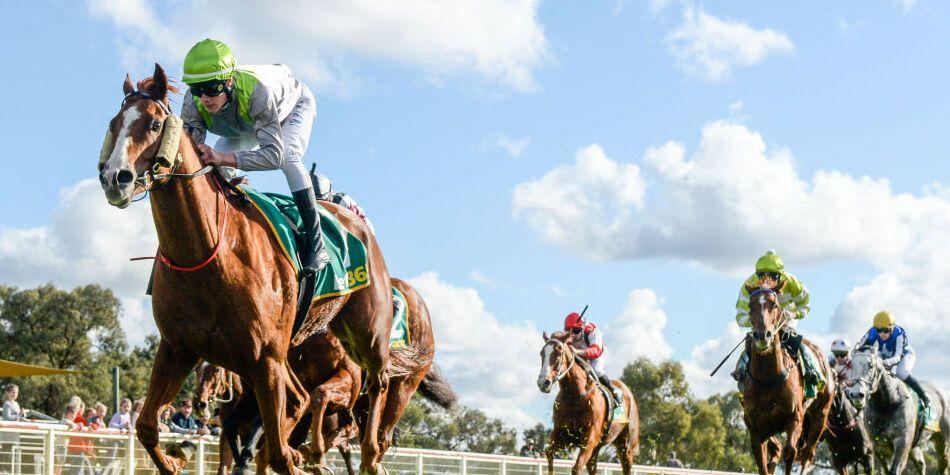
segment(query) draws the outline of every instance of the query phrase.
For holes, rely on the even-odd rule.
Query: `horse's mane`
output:
[[[560,331],[556,331],[550,335],[550,339],[555,339],[563,342],[564,341],[566,340],[569,334],[568,332],[561,330]]]
[[[147,77],[137,82],[136,87],[138,91],[145,91],[149,90],[153,86],[155,81],[153,77]],[[179,93],[180,89],[176,85],[175,81],[168,79],[167,88],[168,91],[174,93]]]

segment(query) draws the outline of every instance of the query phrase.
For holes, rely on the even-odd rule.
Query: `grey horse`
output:
[[[945,396],[931,382],[922,383],[930,398],[935,412],[939,416],[940,433],[919,428],[917,403],[907,386],[885,368],[874,347],[865,346],[854,352],[849,367],[845,369],[845,378],[849,381],[847,395],[857,410],[864,410],[870,430],[875,442],[875,452],[881,457],[886,450],[893,453],[890,462],[882,460],[888,474],[902,474],[912,453],[918,473],[926,473],[923,448],[932,437],[939,464],[937,473],[948,475],[948,460],[950,456],[950,445],[946,441],[950,428],[950,414]]]

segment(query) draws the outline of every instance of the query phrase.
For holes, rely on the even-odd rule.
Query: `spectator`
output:
[[[67,407],[72,407],[76,412],[73,422],[84,427],[89,427],[87,416],[92,415],[86,409],[82,399],[78,396],[72,396],[67,403]]]
[[[532,440],[528,439],[525,443],[520,450],[520,455],[523,457],[528,457],[537,458],[539,457],[539,453],[535,447]]]
[[[108,407],[104,404],[100,402],[96,402],[94,406],[96,411],[94,416],[90,419],[87,419],[88,423],[91,428],[96,429],[106,426]]]
[[[6,421],[22,421],[29,412],[29,410],[22,409],[17,401],[19,390],[18,385],[10,383],[5,387],[5,398],[2,407],[2,418]]]
[[[143,398],[138,400],[134,401],[132,408],[131,415],[131,426],[134,431],[134,429],[136,424],[139,417],[144,406],[144,402]]]
[[[203,430],[208,432],[207,434],[218,436],[220,435],[220,428],[215,426],[210,425],[208,416],[202,415],[198,417],[198,421],[199,431]]]
[[[69,437],[67,444],[67,453],[61,474],[64,475],[75,475],[92,473],[92,465],[89,460],[89,456],[94,456],[94,451],[91,439],[86,437],[75,437]],[[69,425],[71,429],[78,431],[89,431],[87,427],[74,421],[82,417],[77,409],[81,406],[81,400],[79,400],[80,406],[67,405],[63,415],[63,423]]]
[[[210,431],[206,428],[199,427],[198,422],[192,415],[193,409],[191,399],[185,399],[180,403],[179,410],[172,418],[171,430],[175,433],[205,435],[210,434]]]
[[[158,426],[160,432],[172,432],[171,426],[173,425],[172,420],[174,413],[174,408],[171,404],[166,404],[162,409],[160,413]]]
[[[667,461],[666,466],[672,468],[685,468],[683,462],[678,459],[676,455],[675,451],[670,451],[669,455],[669,459]]]
[[[121,400],[119,407],[119,411],[114,414],[108,425],[109,428],[124,430],[128,431],[132,430],[131,420],[132,400],[125,398]]]

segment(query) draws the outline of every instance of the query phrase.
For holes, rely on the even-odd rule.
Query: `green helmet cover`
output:
[[[230,78],[234,71],[236,63],[233,53],[227,45],[217,40],[206,39],[199,42],[189,50],[185,58],[183,67],[184,71],[182,80],[187,84],[192,84],[215,80],[222,80]]]
[[[780,272],[784,270],[784,265],[782,259],[774,251],[770,250],[766,252],[766,254],[759,258],[755,265],[756,272]]]

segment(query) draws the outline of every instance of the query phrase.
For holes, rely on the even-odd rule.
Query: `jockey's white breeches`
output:
[[[905,354],[897,365],[894,371],[897,377],[901,380],[906,380],[908,376],[910,376],[912,372],[916,362],[916,356],[913,352],[908,354]]]

